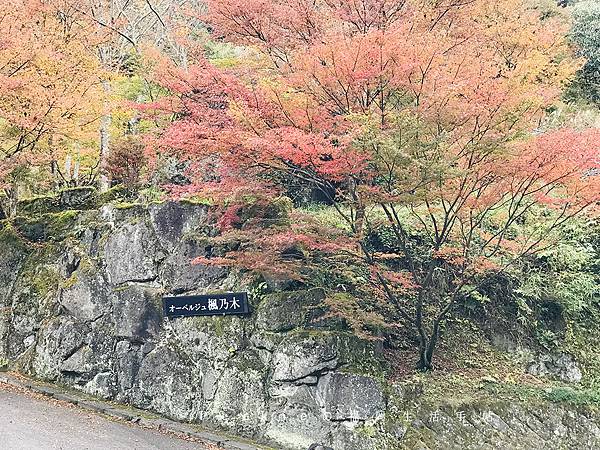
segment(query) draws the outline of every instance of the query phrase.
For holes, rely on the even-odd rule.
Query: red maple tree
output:
[[[165,121],[165,128],[150,139],[150,152],[168,152],[189,161],[192,183],[175,192],[201,194],[223,208],[222,228],[240,242],[236,251],[203,262],[244,266],[253,270],[299,273],[308,251],[344,256],[346,264],[368,266],[372,291],[389,304],[386,320],[406,322],[419,336],[419,370],[430,370],[442,324],[455,305],[475,290],[488,274],[504,271],[517,260],[548,245],[554,232],[575,215],[592,208],[600,197],[598,176],[590,176],[598,167],[600,136],[597,130],[561,130],[535,134],[544,113],[577,67],[563,38],[564,27],[556,16],[544,14],[519,0],[485,1],[395,2],[380,0],[306,2],[302,0],[210,0],[208,19],[218,36],[247,47],[246,60],[236,67],[221,70],[202,58],[186,70],[162,63],[154,77],[172,94],[141,108]],[[325,226],[296,210],[283,220],[255,213],[254,221],[247,218],[248,203],[267,205],[275,193],[284,191],[277,174],[303,181],[320,189],[345,225],[335,228]],[[369,236],[384,227],[395,241],[385,253],[369,244]],[[417,247],[413,241],[415,229],[426,241]]]

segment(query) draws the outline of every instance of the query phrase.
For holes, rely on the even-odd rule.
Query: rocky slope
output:
[[[306,449],[314,442],[337,449],[469,449],[600,448],[600,418],[591,407],[474,399],[423,401],[415,385],[386,382],[386,364],[376,343],[359,340],[324,315],[322,290],[286,290],[284,285],[261,283],[252,278],[218,268],[190,264],[191,258],[217,253],[207,238],[215,233],[209,222],[206,205],[168,202],[146,206],[106,205],[97,209],[60,211],[0,223],[0,365],[43,379],[61,383],[101,397],[135,405],[183,421],[196,422],[284,449]],[[161,296],[247,289],[251,295],[252,314],[247,317],[207,317],[167,319],[162,316]]]

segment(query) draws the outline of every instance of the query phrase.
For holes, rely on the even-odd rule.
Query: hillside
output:
[[[277,448],[305,449],[315,442],[345,449],[484,448],[566,448],[599,446],[595,347],[596,331],[588,325],[596,311],[595,298],[584,305],[586,314],[549,316],[550,301],[557,310],[564,297],[548,298],[522,322],[517,321],[518,310],[508,291],[473,310],[466,308],[448,324],[439,352],[439,366],[431,374],[414,374],[415,354],[411,341],[390,343],[356,338],[345,320],[329,315],[324,289],[308,286],[273,284],[239,272],[189,264],[191,259],[206,253],[211,227],[206,205],[188,203],[136,204],[114,203],[91,209],[63,210],[2,222],[0,245],[3,257],[0,273],[2,308],[0,358],[5,368],[75,388],[94,395],[154,411],[176,419],[251,438]],[[163,318],[161,296],[245,289],[251,293],[252,314],[247,317]],[[551,331],[555,337],[551,343],[543,339]],[[559,270],[552,277],[564,276]]]

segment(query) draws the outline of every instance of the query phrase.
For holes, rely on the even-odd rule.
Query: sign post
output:
[[[164,313],[166,317],[179,317],[202,316],[225,315],[241,315],[250,313],[247,292],[231,293],[188,296],[163,297],[163,303]]]

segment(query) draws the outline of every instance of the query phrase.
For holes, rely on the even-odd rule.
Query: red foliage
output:
[[[208,20],[226,40],[253,48],[268,61],[254,55],[246,68],[219,69],[203,58],[185,70],[162,63],[154,78],[172,94],[142,109],[156,118],[175,119],[151,139],[151,152],[169,152],[190,160],[193,184],[176,190],[178,194],[195,192],[228,206],[221,221],[222,229],[239,227],[234,204],[271,198],[281,187],[271,182],[273,172],[284,173],[337,192],[335,200],[356,246],[364,236],[368,206],[384,208],[389,225],[402,228],[394,208],[407,206],[429,238],[433,258],[455,267],[456,276],[493,267],[480,261],[502,247],[515,254],[532,249],[508,241],[505,231],[535,203],[549,204],[565,219],[594,204],[600,196],[597,177],[586,176],[598,166],[598,131],[562,130],[533,137],[531,130],[578,65],[566,56],[570,48],[560,34],[566,30],[559,20],[543,18],[519,0],[455,2],[432,2],[375,0],[306,2],[302,0],[209,0]],[[293,236],[297,244],[312,247],[297,233],[287,236],[271,230],[269,243],[258,233],[251,237],[256,245],[282,250],[280,243]],[[485,234],[484,226],[499,210],[508,211],[497,233]],[[382,277],[398,287],[406,285],[401,279]],[[416,286],[424,289],[420,274],[412,273]]]
[[[135,137],[131,136],[120,139],[114,144],[110,155],[107,161],[107,165],[106,169],[112,182],[116,184],[120,183],[131,189],[135,188],[140,183],[141,173],[145,165],[144,144]]]
[[[600,177],[589,175],[597,171],[600,145],[598,130],[560,130],[536,136],[531,132],[579,64],[571,58],[560,18],[544,17],[522,0],[435,1],[343,0],[208,0],[208,22],[228,41],[246,46],[250,61],[246,68],[217,69],[204,59],[186,70],[164,65],[155,79],[173,94],[145,108],[175,120],[153,138],[152,151],[169,152],[191,160],[194,184],[184,189],[201,193],[220,205],[227,205],[221,224],[237,249],[200,262],[238,266],[302,279],[312,254],[344,255],[346,266],[370,268],[377,295],[392,304],[394,320],[403,319],[418,331],[421,370],[429,370],[442,322],[455,303],[489,271],[500,271],[516,259],[540,249],[550,232],[600,199]],[[297,217],[274,225],[263,217],[239,221],[233,205],[268,201],[280,189],[273,174],[291,176],[322,188],[346,228],[320,226]],[[365,237],[383,220],[399,254],[372,251]],[[513,230],[538,205],[548,205],[548,217],[514,237]],[[425,242],[417,254],[402,213],[409,214]],[[208,175],[198,170],[208,162],[217,168]]]

